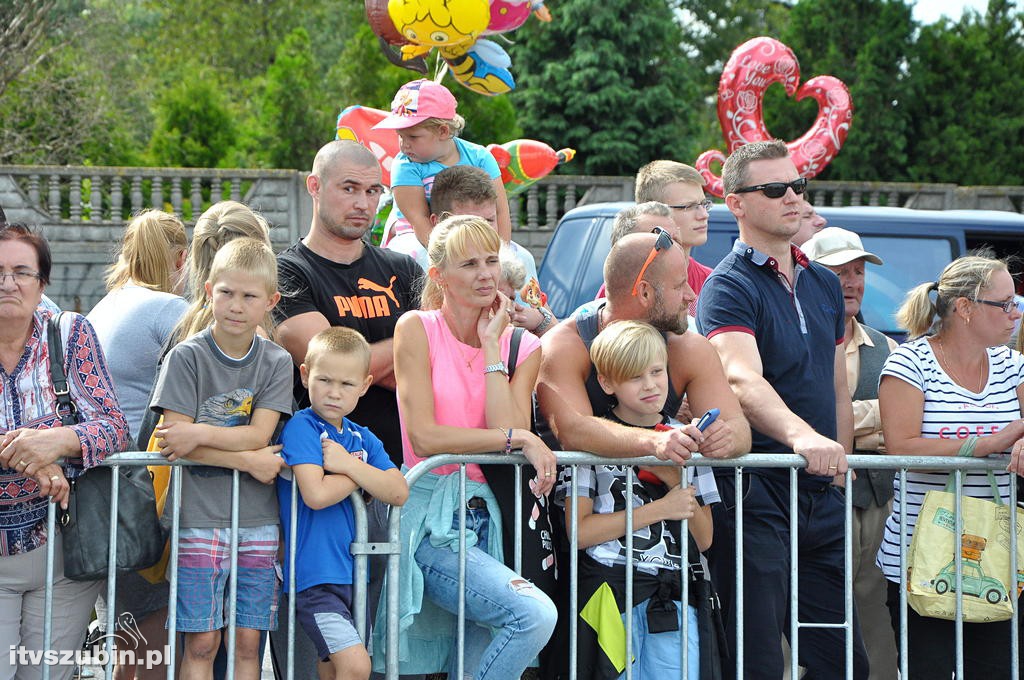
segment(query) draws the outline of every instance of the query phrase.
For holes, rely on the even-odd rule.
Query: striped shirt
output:
[[[889,357],[881,373],[904,381],[923,392],[922,438],[966,440],[969,436],[989,436],[1022,416],[1016,389],[1024,382],[1024,357],[1019,353],[1002,346],[988,348],[989,363],[988,380],[981,393],[974,393],[955,383],[938,364],[930,343],[923,337],[898,347]],[[898,475],[894,481],[894,499],[892,513],[886,522],[884,536],[876,561],[887,579],[896,582],[900,581],[899,551],[901,514],[899,505],[900,481]],[[926,493],[930,490],[943,490],[949,477],[948,473],[907,472],[906,502],[907,542],[908,547]],[[963,492],[966,497],[991,498],[993,493],[985,471],[974,471],[963,475]],[[1003,471],[993,471],[1003,501],[1008,501],[1013,474]]]

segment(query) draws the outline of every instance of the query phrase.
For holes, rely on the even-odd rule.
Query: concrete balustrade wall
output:
[[[104,295],[103,272],[113,259],[125,225],[131,215],[145,208],[157,207],[179,215],[190,229],[203,210],[219,200],[236,199],[261,212],[272,225],[271,236],[276,251],[282,250],[307,232],[313,208],[305,187],[305,172],[286,170],[249,170],[20,166],[0,166],[0,204],[10,222],[22,222],[41,227],[52,247],[54,266],[47,293],[63,308],[86,313]],[[809,199],[818,206],[877,205],[932,209],[988,209],[1024,212],[1024,187],[961,187],[949,184],[828,182],[814,181],[809,191]],[[510,200],[515,240],[531,250],[539,264],[560,216],[580,204],[633,200],[632,177],[548,176]]]

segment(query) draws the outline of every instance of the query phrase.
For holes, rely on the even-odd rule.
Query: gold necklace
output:
[[[943,344],[940,338],[936,337],[936,344],[939,350],[941,360],[950,376],[953,378],[956,383],[962,386],[966,389],[973,391],[966,382],[960,379],[953,369],[945,354]]]
[[[455,331],[454,325],[448,318],[448,316],[443,309],[442,314],[446,323],[448,326],[453,338],[455,339],[458,344],[456,348],[463,361],[468,369],[472,369],[472,362],[478,357],[482,350],[482,346],[476,348],[474,352],[467,359],[466,355],[458,345],[467,345],[458,336]]]
[[[472,369],[472,363],[479,355],[482,349],[482,346],[476,349],[468,359],[466,357],[461,348],[457,346],[457,349],[468,369]],[[460,341],[456,338],[457,342],[460,344],[465,344]]]

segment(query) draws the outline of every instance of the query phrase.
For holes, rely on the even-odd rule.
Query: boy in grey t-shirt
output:
[[[264,242],[240,237],[217,251],[206,287],[206,306],[193,306],[182,322],[184,329],[202,328],[204,315],[212,312],[213,322],[173,348],[164,361],[150,407],[163,412],[164,422],[154,430],[163,455],[172,460],[187,458],[203,464],[182,468],[181,523],[179,538],[176,630],[185,633],[183,677],[208,677],[226,619],[224,615],[230,569],[232,470],[239,470],[237,602],[236,613],[236,677],[259,678],[259,631],[276,629],[278,593],[276,566],[278,542],[278,508],[274,487],[260,482],[245,471],[253,450],[267,446],[282,413],[291,413],[291,358],[284,349],[255,333],[260,324],[269,329],[268,313],[278,301],[275,255]]]

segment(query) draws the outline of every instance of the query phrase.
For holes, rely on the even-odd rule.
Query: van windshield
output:
[[[917,238],[905,236],[891,237],[863,235],[862,240],[867,251],[878,254],[885,261],[883,266],[867,265],[865,291],[861,311],[866,324],[888,334],[900,336],[903,332],[897,326],[894,315],[909,291],[918,284],[936,280],[944,267],[954,258],[954,244],[949,238]]]

